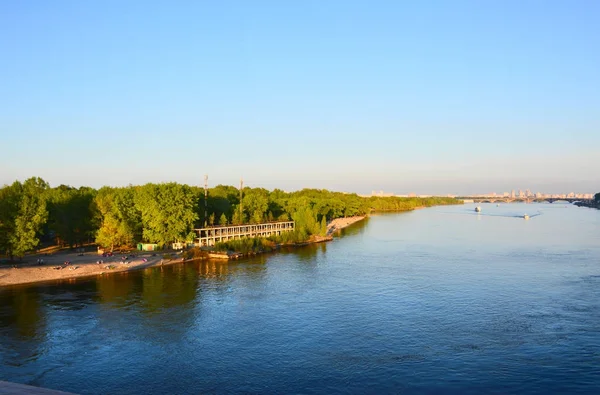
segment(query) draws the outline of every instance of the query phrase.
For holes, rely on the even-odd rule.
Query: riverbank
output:
[[[99,275],[108,275],[114,273],[124,272],[183,262],[183,258],[179,255],[174,253],[159,254],[145,253],[125,255],[120,254],[109,257],[103,257],[94,252],[81,253],[71,252],[62,252],[53,254],[29,255],[21,262],[0,267],[0,287],[4,286],[60,280]],[[38,259],[43,259],[43,264],[38,264]]]
[[[600,203],[599,203],[594,200],[587,200],[589,201],[584,201],[576,202],[573,204],[579,207],[586,207],[596,209],[600,209]]]
[[[202,251],[197,248],[188,250],[186,254],[186,259],[210,259],[229,260],[275,252],[282,248],[293,248],[307,246],[307,245],[321,243],[333,240],[333,234],[338,231],[364,219],[366,216],[352,216],[354,217],[338,218],[333,220],[328,223],[325,236],[313,235],[307,240],[296,242],[292,242],[276,243],[267,239],[243,239],[249,243],[240,243],[240,240],[236,240],[232,246],[230,241],[220,248],[227,248],[227,250],[209,251]]]
[[[330,236],[337,231],[349,226],[355,223],[363,220],[366,216],[352,216],[354,217],[339,218],[332,220],[327,226],[327,236]]]
[[[103,257],[94,252],[79,253],[75,252],[60,252],[53,254],[29,255],[21,262],[0,267],[0,287],[5,286],[61,280],[102,275],[139,270],[147,268],[190,261],[195,259],[185,260],[180,254],[172,253],[150,253],[118,254],[111,257]],[[293,247],[328,241],[332,239],[333,233],[364,219],[364,215],[354,217],[333,219],[328,225],[326,237],[315,237],[310,241],[293,245],[284,245]],[[43,264],[38,264],[38,259],[43,259]]]

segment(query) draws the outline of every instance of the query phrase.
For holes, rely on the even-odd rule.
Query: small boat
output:
[[[496,207],[499,207],[499,204],[496,204]]]
[[[530,218],[528,214],[524,214],[523,217],[526,221],[527,220]]]
[[[478,206],[475,208],[475,212],[481,212],[481,208],[482,207]]]

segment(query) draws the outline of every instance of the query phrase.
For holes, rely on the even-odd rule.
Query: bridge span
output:
[[[553,203],[558,201],[563,202],[573,203],[577,202],[590,203],[594,200],[592,199],[570,198],[537,198],[533,197],[525,198],[518,198],[496,197],[497,198],[489,197],[467,197],[463,198],[456,198],[462,200],[467,203],[531,203],[536,202],[541,203],[545,202],[549,203]]]

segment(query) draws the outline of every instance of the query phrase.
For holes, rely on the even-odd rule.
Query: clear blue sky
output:
[[[132,1],[39,1],[0,1],[0,184],[37,175],[55,186],[61,184],[98,186],[167,181],[201,184],[206,173],[211,184],[238,184],[241,176],[247,185],[291,190],[312,187],[365,193],[374,189],[400,193],[472,193],[527,188],[549,192],[600,192],[600,1]]]

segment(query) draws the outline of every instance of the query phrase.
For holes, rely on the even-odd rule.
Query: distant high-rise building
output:
[[[515,190],[512,190],[511,192],[511,196],[510,194],[511,198],[515,199],[514,198],[516,197],[515,192]]]

